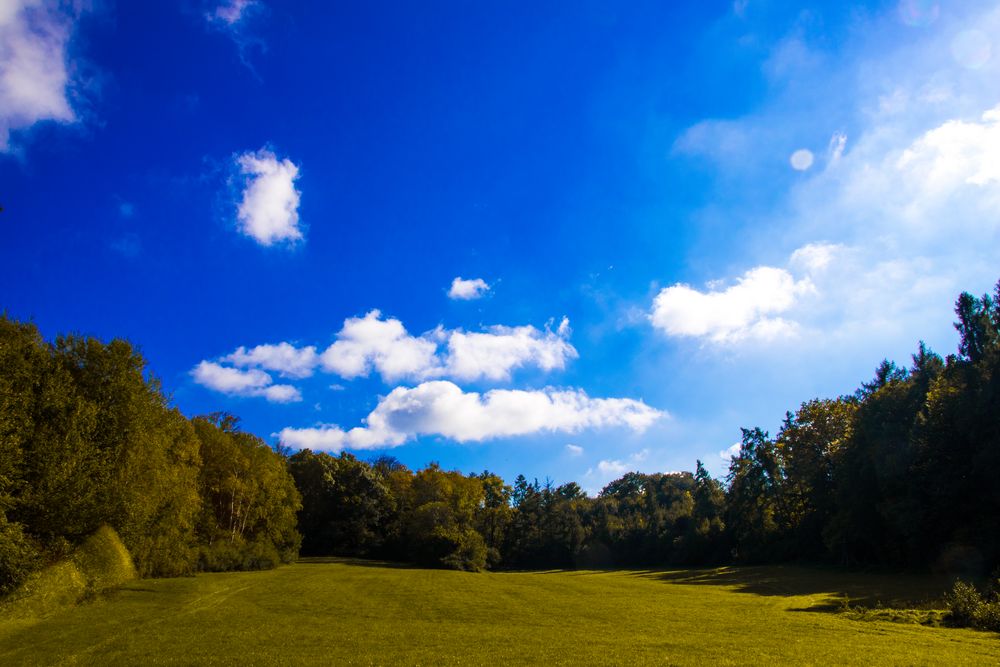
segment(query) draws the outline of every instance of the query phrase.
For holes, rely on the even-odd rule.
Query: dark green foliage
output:
[[[337,457],[324,453],[315,454],[309,450],[303,450],[290,457],[288,463],[289,470],[302,497],[302,508],[297,519],[303,536],[302,554],[307,555],[326,555],[330,554],[360,556],[374,554],[380,549],[383,539],[381,527],[389,521],[394,509],[392,496],[384,475],[378,466],[370,466],[345,453]]]
[[[206,524],[204,498],[215,502],[214,485],[227,476],[202,465],[203,450],[215,456],[214,440],[204,449],[191,422],[169,405],[157,381],[148,375],[144,359],[124,340],[105,342],[78,336],[65,336],[46,344],[34,326],[0,317],[0,594],[12,590],[32,572],[67,555],[105,524],[119,534],[141,576],[171,576],[193,572],[198,565],[199,547],[207,547],[215,533],[195,529]],[[240,542],[249,551],[238,558],[216,559],[212,562],[239,562],[239,567],[258,567],[292,559],[297,555],[298,541],[294,516],[299,498],[281,457],[251,435],[232,433],[241,488],[249,494],[249,504],[240,506]]]

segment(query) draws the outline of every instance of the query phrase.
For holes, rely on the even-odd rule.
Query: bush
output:
[[[982,594],[971,584],[959,580],[955,582],[952,591],[944,597],[949,609],[948,622],[953,625],[1000,632],[1000,601],[995,591],[986,596]]]
[[[87,538],[73,554],[72,560],[86,579],[88,590],[93,593],[116,586],[137,578],[137,572],[130,554],[115,531],[105,524]]]
[[[74,604],[87,596],[119,585],[136,578],[136,571],[129,553],[115,531],[107,526],[103,526],[90,536],[67,558],[27,576],[20,587],[16,589],[4,603],[5,610],[15,617],[33,617],[44,616],[63,607]]]
[[[4,603],[3,614],[15,618],[28,618],[45,616],[77,602],[87,595],[87,580],[78,567],[70,560],[59,562],[29,575],[23,583]]]
[[[228,540],[220,540],[209,545],[205,545],[200,548],[199,559],[199,569],[206,572],[237,571],[246,571],[272,569],[284,561],[276,548],[268,542],[236,542]]]

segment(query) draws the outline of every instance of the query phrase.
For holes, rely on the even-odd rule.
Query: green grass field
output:
[[[837,611],[844,593],[859,602],[910,606],[941,594],[944,583],[924,578],[849,574],[798,568],[774,567],[653,572],[624,571],[515,573],[472,573],[404,568],[359,561],[306,560],[274,571],[201,575],[196,577],[132,582],[109,594],[38,620],[0,620],[0,663],[8,665],[53,664],[411,664],[415,665],[525,663],[570,664],[888,664],[983,665],[1000,663],[1000,637],[991,633],[879,621],[859,621]]]

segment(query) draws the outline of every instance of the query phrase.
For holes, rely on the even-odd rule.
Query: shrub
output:
[[[38,617],[50,614],[63,607],[75,604],[87,594],[87,580],[78,567],[70,560],[59,562],[29,575],[23,583],[4,603],[4,614],[15,618]]]
[[[971,584],[961,581],[956,581],[951,592],[945,598],[949,610],[948,621],[953,625],[1000,632],[1000,599],[995,592],[991,592],[988,596],[984,596]]]
[[[73,554],[72,560],[86,579],[89,591],[96,592],[113,587],[137,578],[137,572],[130,554],[115,531],[105,524],[87,538]]]
[[[102,526],[90,536],[67,558],[27,576],[21,584],[3,604],[14,617],[36,617],[46,615],[62,607],[74,604],[87,596],[119,585],[137,577],[130,554],[114,530],[107,526]]]

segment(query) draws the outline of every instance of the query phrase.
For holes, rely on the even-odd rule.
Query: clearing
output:
[[[347,559],[305,559],[296,564],[265,572],[206,574],[188,578],[135,581],[109,594],[38,620],[0,620],[0,664],[50,664],[417,664],[421,665],[518,663],[575,664],[833,664],[1000,664],[1000,637],[991,633],[873,620],[860,621],[836,612],[845,593],[855,602],[906,605],[940,596],[945,583],[927,578],[856,574],[790,567],[724,568],[717,570],[636,571],[566,571],[480,574],[412,568]]]

